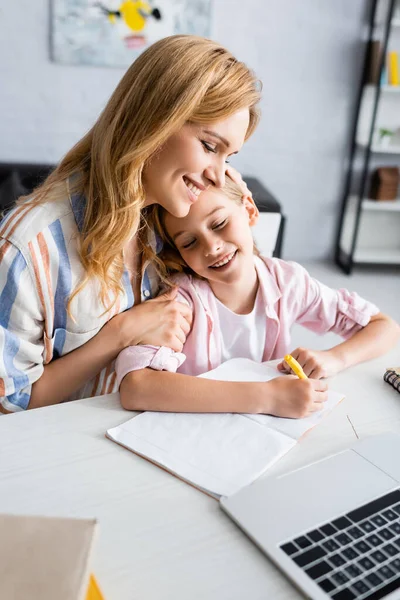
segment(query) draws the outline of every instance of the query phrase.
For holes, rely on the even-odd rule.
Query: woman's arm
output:
[[[303,348],[296,349],[291,353],[301,365],[307,376],[317,379],[332,376],[349,367],[384,354],[392,348],[398,341],[400,337],[400,327],[394,320],[382,313],[378,313],[370,318],[370,322],[356,333],[352,337],[328,350],[320,351],[314,351]],[[281,371],[290,372],[290,368],[283,361],[278,367]]]
[[[265,382],[233,382],[210,380],[182,374],[154,370],[148,368],[129,372],[123,379],[120,386],[121,405],[128,410],[141,410],[179,412],[222,412],[272,414],[278,416],[298,418],[320,409],[327,398],[327,383],[316,380],[300,380],[296,377],[289,376],[281,377]]]
[[[94,377],[118,355],[127,346],[146,343],[171,346],[178,352],[182,347],[190,327],[191,312],[187,305],[175,301],[176,289],[147,302],[134,306],[129,310],[114,317],[91,339],[79,348],[51,362],[44,367],[43,375],[32,385],[31,397],[28,408],[35,408],[59,403],[67,399],[87,382]]]
[[[114,331],[109,322],[95,336],[79,348],[51,362],[44,367],[43,375],[32,386],[31,395],[28,409],[37,408],[59,403],[66,400],[95,376],[114,359],[122,348],[119,338],[114,335]]]

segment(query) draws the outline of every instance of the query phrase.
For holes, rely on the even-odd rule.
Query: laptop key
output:
[[[365,522],[359,524],[359,525],[366,533],[370,533],[374,531],[376,528],[376,527],[373,523],[369,521],[365,521]]]
[[[332,600],[352,600],[357,597],[355,593],[350,590],[349,588],[346,588],[342,590],[331,596]]]
[[[335,537],[336,541],[342,546],[344,546],[348,544],[352,541],[350,537],[345,533],[341,533],[336,536]]]
[[[364,533],[359,527],[355,526],[351,527],[353,528],[348,529],[347,533],[354,539],[358,539],[364,535]]]
[[[312,531],[307,533],[307,537],[311,539],[312,541],[317,542],[322,541],[320,540],[324,539],[324,535],[318,530],[314,530]]]
[[[375,564],[371,559],[367,557],[363,557],[363,558],[357,561],[357,564],[362,567],[363,570],[368,571],[372,569],[375,565]]]
[[[338,553],[328,557],[328,559],[335,567],[339,567],[345,564],[346,562],[346,560]]]
[[[384,562],[385,561],[387,557],[379,550],[377,550],[371,553],[371,557],[378,563]]]
[[[300,536],[294,540],[294,544],[295,543],[302,549],[304,549],[312,545],[312,543],[308,538],[304,536]]]
[[[326,556],[327,552],[320,546],[316,546],[308,550],[304,551],[296,556],[295,555],[292,559],[298,566],[303,567],[308,565],[325,556]]]
[[[393,544],[389,543],[382,547],[381,550],[391,557],[396,556],[399,552]]]
[[[385,565],[377,569],[376,573],[384,579],[388,579],[392,578],[395,574],[395,573],[389,566]]]
[[[400,515],[400,503],[398,504],[397,505],[392,507],[393,510],[399,515]]]
[[[365,538],[365,542],[370,544],[371,546],[375,548],[383,544],[384,542],[384,540],[380,538],[377,534],[371,534]]]
[[[391,531],[388,529],[390,528],[387,528],[380,530],[379,533],[380,536],[387,541],[392,539],[396,535]]]
[[[352,560],[358,557],[359,555],[354,548],[350,547],[348,548],[347,548],[342,551],[342,555],[346,557],[348,560]]]
[[[336,528],[335,528],[329,523],[320,527],[320,531],[327,537],[337,532]]]
[[[398,522],[393,522],[388,526],[391,531],[392,531],[396,534],[400,534],[400,523]]]
[[[370,588],[364,581],[360,580],[352,584],[352,586],[358,593],[359,594],[363,594],[369,591]]]
[[[355,548],[362,554],[366,553],[367,552],[372,549],[372,546],[371,546],[366,542],[363,540],[362,541],[356,542],[354,545]]]
[[[332,579],[338,584],[341,585],[343,585],[349,581],[349,577],[342,572],[340,570],[332,575]]]
[[[396,520],[398,517],[398,515],[393,510],[389,509],[382,513],[385,518],[390,521]]]
[[[391,581],[379,589],[372,589],[367,595],[363,596],[363,600],[381,600],[383,599],[392,592],[396,590],[400,587],[400,577],[395,578],[397,579]]]
[[[345,568],[346,573],[352,578],[355,578],[361,574],[362,574],[362,571],[357,565],[353,564]]]
[[[355,523],[358,523],[363,520],[385,509],[391,507],[395,503],[400,502],[400,490],[395,490],[371,502],[370,502],[359,508],[349,512],[346,516]]]
[[[328,593],[335,589],[335,586],[330,579],[326,578],[317,583],[324,591]]]
[[[328,552],[333,552],[340,548],[339,544],[336,541],[332,539],[327,539],[326,541],[321,544]]]
[[[397,572],[400,572],[400,558],[397,558],[393,560],[389,563],[389,566]]]
[[[337,519],[333,521],[332,520],[332,525],[338,529],[338,530],[342,530],[352,525],[352,522],[346,517],[341,517]]]
[[[365,579],[370,583],[371,587],[376,587],[382,583],[382,579],[375,573],[369,573],[371,574],[367,575]]]
[[[309,577],[313,579],[317,579],[328,573],[333,570],[333,567],[330,565],[325,561],[320,561],[320,562],[306,570],[305,571]]]
[[[374,516],[370,519],[377,527],[381,527],[387,524],[387,520],[381,515],[379,514]]]
[[[281,550],[290,556],[299,551],[299,548],[292,543],[292,541],[281,546]]]

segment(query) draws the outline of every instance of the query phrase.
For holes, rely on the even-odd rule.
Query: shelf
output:
[[[365,199],[362,203],[363,210],[374,211],[400,212],[400,199],[393,201],[381,201]]]
[[[400,93],[400,85],[393,85],[385,84],[387,85],[382,85],[380,89],[384,92],[395,93]]]
[[[376,248],[372,248],[367,250],[363,249],[358,250],[354,253],[353,262],[358,263],[383,264],[400,264],[400,248],[399,250],[383,248],[385,249]]]
[[[384,147],[374,144],[371,145],[371,150],[373,153],[382,154],[400,154],[400,144],[392,145],[393,146]],[[365,149],[368,145],[363,142],[357,142],[358,146]]]

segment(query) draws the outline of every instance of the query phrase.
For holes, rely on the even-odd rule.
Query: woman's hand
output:
[[[140,344],[144,345],[165,346],[170,348],[176,352],[181,352],[187,336],[191,328],[192,316],[192,310],[185,304],[175,300],[177,287],[157,297],[134,306],[128,310],[116,316],[106,325],[114,328],[120,342],[121,350],[128,346]]]
[[[225,172],[228,177],[241,188],[243,196],[246,196],[252,198],[252,194],[247,185],[243,179],[241,175],[237,170],[230,166],[228,166]]]
[[[339,353],[335,353],[335,347],[329,350],[315,351],[303,348],[296,348],[291,354],[299,363],[307,377],[314,379],[319,379],[334,376],[344,368],[344,363]],[[277,365],[278,370],[285,373],[292,373],[292,371],[287,363],[283,360],[280,364]]]
[[[303,418],[323,408],[323,403],[327,400],[328,390],[327,383],[317,380],[305,379],[301,380],[294,376],[289,375],[270,380],[264,385],[268,387],[268,391],[265,397],[265,407],[261,412],[279,417],[294,418]]]

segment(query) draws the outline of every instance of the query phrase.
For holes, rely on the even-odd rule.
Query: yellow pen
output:
[[[307,376],[298,362],[289,354],[288,354],[284,356],[284,359],[289,366],[297,377],[300,379],[307,379]]]

